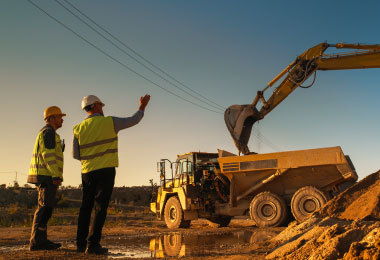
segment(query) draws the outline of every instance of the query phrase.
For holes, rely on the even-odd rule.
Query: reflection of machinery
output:
[[[259,227],[283,225],[287,218],[290,204],[293,215],[298,221],[302,221],[328,201],[329,197],[342,191],[342,186],[354,181],[358,178],[354,168],[348,156],[344,155],[340,147],[325,148],[264,154],[254,154],[242,156],[236,156],[224,151],[219,151],[219,155],[215,153],[207,153],[195,152],[179,155],[176,162],[172,163],[166,159],[158,163],[161,179],[161,184],[156,193],[152,196],[151,209],[157,215],[158,219],[164,220],[168,228],[189,227],[190,221],[199,218],[204,218],[221,226],[227,226],[233,216],[241,216],[248,213]],[[169,162],[172,171],[171,178],[167,179],[165,169],[165,162]]]
[[[238,245],[251,245],[271,239],[279,233],[272,230],[265,230],[267,229],[259,230],[258,229],[254,231],[240,231],[232,233],[212,234],[194,234],[190,233],[184,234],[176,233],[166,234],[161,236],[157,236],[151,239],[149,245],[152,257],[158,258],[173,257],[195,256],[199,256],[213,254],[218,252],[222,246],[229,246],[239,248]]]
[[[316,70],[344,70],[351,69],[380,68],[380,45],[371,45],[349,44],[340,43],[334,44],[321,43],[309,49],[302,54],[269,83],[262,91],[258,91],[256,96],[252,104],[244,105],[231,105],[225,112],[225,122],[234,142],[240,153],[249,154],[249,150],[247,145],[250,137],[252,127],[254,123],[262,119],[286,98],[292,92],[314,74],[314,84]],[[330,47],[349,49],[359,49],[362,51],[325,55],[324,52]],[[287,74],[283,81],[278,85],[271,96],[267,99],[264,98],[264,93],[268,88],[273,86],[283,75]],[[259,111],[256,107],[260,99],[262,106]],[[309,86],[303,88],[311,87]]]
[[[156,258],[164,258],[167,256],[176,256],[181,257],[185,256],[185,250],[186,246],[182,243],[182,235],[180,234],[169,234],[163,236],[157,237],[150,240],[150,251],[152,252],[152,256]]]

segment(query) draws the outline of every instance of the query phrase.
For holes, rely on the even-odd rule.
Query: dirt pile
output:
[[[266,259],[341,259],[349,260],[354,259],[380,259],[380,179],[380,171],[370,175],[327,203],[320,211],[304,222],[298,225],[294,222],[286,229],[273,239],[277,244],[276,249],[266,256]]]
[[[356,259],[380,259],[380,222],[376,221],[348,221],[328,217],[323,219],[313,217],[299,225],[294,225],[290,226],[276,237],[275,240],[279,245],[275,250],[266,256],[266,259],[296,259],[302,260],[332,259],[330,260],[341,259],[347,260]]]
[[[349,220],[380,220],[380,170],[368,176],[331,200],[315,215],[323,218],[324,217],[332,217]]]

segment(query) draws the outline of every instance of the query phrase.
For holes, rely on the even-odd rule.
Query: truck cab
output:
[[[210,192],[213,188],[213,182],[216,172],[220,171],[217,153],[192,152],[184,154],[178,155],[175,162],[165,159],[160,160],[157,164],[157,169],[160,174],[160,187],[153,193],[151,205],[151,210],[157,215],[158,219],[165,220],[167,226],[172,228],[185,227],[189,225],[192,219],[196,219],[201,215],[209,215],[213,212],[208,205],[212,203],[205,202],[212,197]],[[165,170],[170,168],[170,173]]]

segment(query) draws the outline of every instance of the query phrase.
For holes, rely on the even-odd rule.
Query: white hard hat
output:
[[[84,108],[88,106],[93,104],[98,103],[102,104],[102,106],[104,106],[104,102],[103,104],[100,99],[97,96],[93,95],[87,95],[89,96],[85,96],[82,100],[81,107],[83,111],[84,109]]]

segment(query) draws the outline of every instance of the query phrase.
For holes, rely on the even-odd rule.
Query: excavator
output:
[[[340,146],[304,150],[257,154],[249,151],[248,144],[253,124],[261,120],[298,87],[309,87],[314,83],[316,70],[337,70],[369,68],[380,68],[380,45],[347,44],[343,43],[333,44],[321,43],[306,51],[290,64],[262,90],[258,92],[252,104],[230,106],[225,112],[225,123],[239,151],[239,156],[219,149],[217,153],[194,152],[178,155],[176,161],[172,162],[163,158],[157,165],[161,183],[160,188],[153,184],[152,193],[151,211],[155,213],[160,220],[164,220],[168,228],[189,227],[192,220],[203,218],[222,227],[228,225],[233,217],[249,215],[258,227],[272,227],[284,225],[291,213],[297,221],[301,223],[333,197],[338,195],[357,181],[358,176],[349,155],[344,154]],[[328,55],[323,53],[330,47],[341,49],[351,49],[351,52],[342,52]],[[264,96],[264,92],[284,77],[268,100]],[[309,86],[302,86],[304,82],[314,74],[314,79]],[[171,176],[166,174],[165,165],[170,164]],[[262,105],[258,106],[260,100]]]
[[[267,85],[263,90],[258,91],[256,96],[251,104],[241,105],[232,105],[225,110],[224,117],[226,125],[240,154],[250,154],[248,143],[251,133],[253,125],[257,122],[262,119],[276,107],[290,94],[298,87],[305,88],[311,87],[315,80],[317,70],[340,70],[355,69],[380,68],[380,44],[371,45],[357,44],[348,44],[344,43],[330,44],[323,42],[309,49],[299,56],[272,80]],[[284,77],[285,77],[275,89],[269,98],[266,100],[263,93]],[[332,54],[323,54],[328,48],[345,49],[350,49],[350,52],[343,52]],[[303,83],[314,74],[313,82],[308,86],[302,86]],[[261,100],[262,105],[260,109],[256,107]]]

